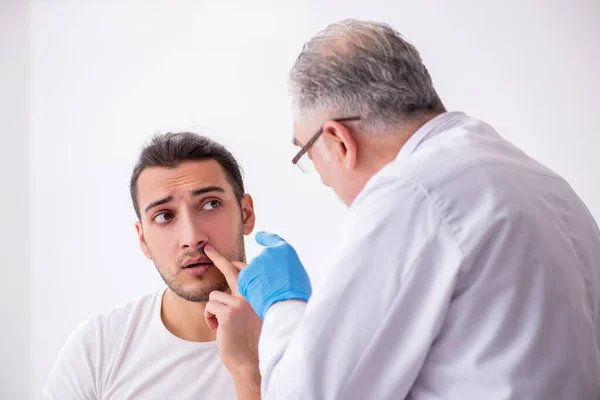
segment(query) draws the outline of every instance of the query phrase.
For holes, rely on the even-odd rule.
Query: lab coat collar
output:
[[[449,126],[465,115],[463,112],[445,112],[433,118],[427,122],[414,133],[402,147],[395,160],[400,162],[408,158],[418,147],[421,143],[442,132]]]
[[[351,204],[351,208],[361,200],[368,193],[369,189],[373,184],[374,178],[384,173],[389,168],[404,163],[418,147],[423,142],[443,132],[466,115],[461,112],[445,112],[431,119],[415,132],[402,147],[399,152],[394,161],[383,168],[372,177],[367,183]]]

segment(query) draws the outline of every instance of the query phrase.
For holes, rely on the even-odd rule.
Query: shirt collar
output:
[[[401,148],[396,158],[397,161],[401,161],[408,158],[418,147],[421,143],[443,131],[446,127],[454,122],[465,114],[461,112],[445,112],[433,118],[427,122],[416,131]]]

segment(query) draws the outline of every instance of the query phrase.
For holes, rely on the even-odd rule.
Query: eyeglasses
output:
[[[323,132],[323,127],[321,127],[311,138],[300,150],[292,160],[293,164],[298,166],[302,172],[308,172],[313,171],[314,167],[311,161],[307,157],[303,158],[302,157],[316,141]],[[356,121],[361,119],[358,115],[353,117],[347,117],[343,118],[333,119],[333,121],[337,122],[341,122]]]

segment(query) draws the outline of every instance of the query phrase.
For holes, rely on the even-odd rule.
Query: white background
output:
[[[302,176],[291,164],[291,120],[286,88],[287,73],[304,42],[330,22],[347,17],[387,21],[406,36],[420,51],[446,107],[486,120],[507,138],[565,177],[600,220],[600,188],[597,162],[600,128],[600,2],[595,0],[482,2],[477,0],[437,1],[299,1],[291,2],[165,1],[0,0],[0,119],[2,123],[0,169],[2,222],[0,248],[3,285],[0,295],[0,398],[5,399],[37,399],[56,356],[68,334],[89,314],[101,312],[162,286],[159,275],[138,249],[134,227],[135,217],[128,193],[129,175],[142,144],[156,132],[192,129],[221,141],[236,155],[245,170],[247,191],[255,197],[258,228],[278,232],[296,246],[314,281],[318,280],[327,258],[334,252],[345,208],[315,176]],[[251,237],[246,241],[250,258],[260,250]]]

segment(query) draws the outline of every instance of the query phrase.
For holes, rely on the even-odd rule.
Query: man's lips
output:
[[[183,268],[183,272],[189,275],[196,276],[202,275],[208,272],[214,265],[213,263],[198,263],[196,264],[191,264],[190,266]]]
[[[183,268],[197,267],[209,264],[212,264],[212,261],[206,256],[201,256],[195,258],[189,259],[183,264]]]

